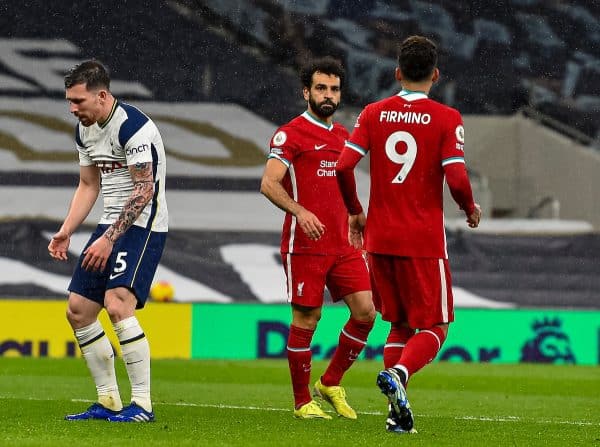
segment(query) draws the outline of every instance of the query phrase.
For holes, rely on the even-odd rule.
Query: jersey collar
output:
[[[401,97],[407,101],[413,101],[421,99],[425,99],[429,97],[428,96],[427,94],[421,91],[415,91],[403,89],[397,95]]]
[[[115,111],[117,107],[118,103],[117,99],[115,99],[112,106],[111,110],[106,120],[100,125],[100,123],[98,123],[98,126],[102,129],[106,127],[114,115]]]
[[[329,131],[334,128],[333,124],[328,124],[325,122],[317,118],[311,114],[307,111],[305,111],[301,116],[313,124],[323,128]]]

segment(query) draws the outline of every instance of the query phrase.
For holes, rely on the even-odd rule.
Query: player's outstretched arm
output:
[[[68,213],[60,229],[52,238],[48,247],[48,250],[51,257],[58,260],[68,260],[68,250],[70,242],[70,238],[73,233],[85,219],[88,216],[96,201],[100,190],[100,176],[98,168],[94,166],[81,166],[79,184],[73,196]]]
[[[283,186],[282,181],[288,169],[284,163],[277,159],[272,158],[267,161],[261,182],[260,192],[275,205],[282,210],[290,213],[296,217],[298,224],[304,233],[312,240],[317,240],[325,233],[325,227],[315,215],[291,198]]]

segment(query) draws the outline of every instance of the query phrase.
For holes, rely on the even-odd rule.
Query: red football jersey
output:
[[[354,250],[348,243],[348,214],[337,184],[335,167],[339,156],[349,135],[348,131],[339,123],[329,125],[305,112],[277,130],[272,138],[269,158],[276,158],[287,166],[288,170],[282,184],[289,195],[305,208],[315,214],[325,227],[325,234],[317,241],[310,240],[296,223],[296,218],[289,213],[285,216],[282,234],[281,253],[340,254],[344,254]]]
[[[403,91],[399,94],[368,105],[358,117],[354,130],[346,145],[345,151],[355,151],[363,155],[370,152],[370,171],[371,187],[367,223],[365,230],[366,248],[369,252],[399,256],[447,258],[443,208],[444,165],[455,163],[464,163],[464,132],[462,119],[458,111],[428,98],[424,93]]]

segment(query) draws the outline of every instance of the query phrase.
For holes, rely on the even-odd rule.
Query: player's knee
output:
[[[367,291],[363,291],[345,297],[345,301],[350,309],[353,318],[360,321],[371,322],[375,320],[376,312],[371,293]]]
[[[66,311],[66,317],[69,323],[73,329],[78,329],[86,326],[94,322],[97,316],[84,312],[83,310],[73,306],[69,305]]]
[[[321,307],[311,308],[301,306],[293,305],[292,320],[293,325],[301,328],[306,329],[314,330],[322,316]]]
[[[108,315],[110,319],[113,323],[117,322],[134,315],[134,310],[130,306],[126,306],[122,301],[116,300],[107,300],[105,304],[105,308]]]
[[[374,307],[375,306],[368,307],[368,306],[353,314],[353,318],[360,321],[367,322],[372,322],[375,320],[376,316],[376,311]]]
[[[66,318],[70,324],[73,328],[79,327],[80,323],[80,318],[79,318],[77,313],[73,311],[69,306],[66,311]]]
[[[131,292],[124,288],[118,288],[107,291],[104,302],[104,306],[109,317],[112,322],[117,322],[134,315],[137,302],[134,295]]]
[[[302,328],[314,330],[316,328],[321,316],[320,315],[306,314],[297,316],[294,320],[293,324],[297,326]]]

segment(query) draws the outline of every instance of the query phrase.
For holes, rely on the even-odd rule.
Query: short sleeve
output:
[[[441,148],[442,152],[441,156],[442,160],[442,166],[454,163],[464,163],[464,145],[465,139],[463,122],[460,113],[454,109],[450,109],[450,113],[446,113],[447,119],[443,133],[443,139]]]
[[[145,124],[129,137],[124,146],[125,157],[128,166],[140,163],[147,163],[153,161],[152,152],[152,145],[154,128],[149,120]]]
[[[352,133],[346,145],[346,146],[358,152],[363,156],[368,152],[371,144],[369,132],[369,128],[370,106],[366,106],[357,117]]]
[[[274,134],[270,142],[270,149],[268,157],[269,159],[274,158],[279,160],[289,168],[295,155],[295,149],[290,137],[289,129],[283,128],[279,128]]]
[[[89,166],[94,165],[94,161],[89,155],[82,141],[80,133],[80,128],[78,123],[75,129],[76,151],[78,151],[79,161],[79,166]]]

